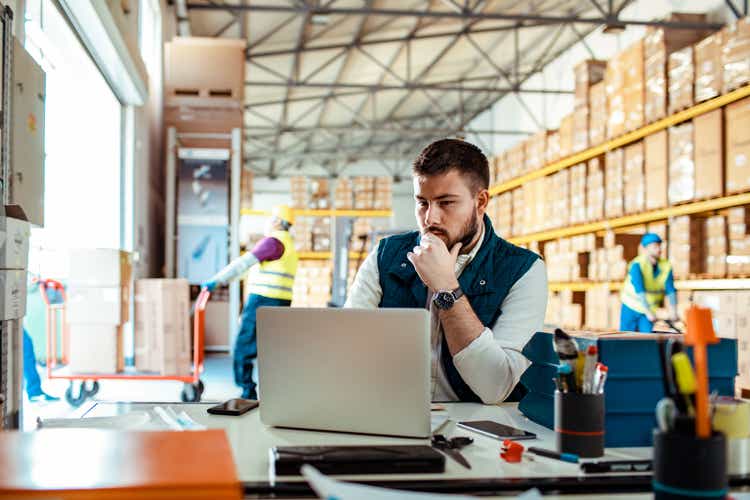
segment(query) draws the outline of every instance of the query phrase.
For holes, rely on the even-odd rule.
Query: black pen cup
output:
[[[565,393],[556,391],[554,401],[554,416],[557,450],[562,453],[572,453],[584,458],[594,458],[604,456],[604,394]]]
[[[662,432],[655,429],[653,438],[654,466],[653,487],[655,499],[667,500],[678,499],[725,499],[729,491],[728,486],[726,439],[722,433],[714,433],[709,439],[699,439],[694,434],[675,432]]]

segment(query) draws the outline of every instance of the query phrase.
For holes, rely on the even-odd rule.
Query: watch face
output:
[[[455,301],[454,295],[450,292],[444,291],[436,294],[434,301],[437,306],[441,309],[448,309],[452,307]]]

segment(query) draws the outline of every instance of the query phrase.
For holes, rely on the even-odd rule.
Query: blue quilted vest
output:
[[[491,328],[502,313],[501,305],[512,287],[528,270],[539,256],[534,253],[511,244],[496,235],[489,219],[485,214],[484,219],[485,229],[481,247],[474,259],[466,266],[458,280],[475,313],[484,326]],[[379,308],[425,308],[427,303],[427,289],[406,255],[420,242],[420,233],[416,231],[389,237],[381,241],[378,248],[378,266],[382,297]],[[441,359],[444,371],[451,386],[460,401],[481,402],[481,400],[463,380],[455,367],[444,335],[441,347]]]

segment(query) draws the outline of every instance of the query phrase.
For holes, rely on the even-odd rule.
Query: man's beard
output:
[[[464,225],[460,234],[457,238],[450,239],[444,230],[431,226],[425,228],[424,233],[432,233],[441,238],[446,244],[449,251],[459,242],[462,244],[462,248],[466,248],[470,244],[471,244],[479,229],[479,221],[475,211],[473,212],[471,217]]]

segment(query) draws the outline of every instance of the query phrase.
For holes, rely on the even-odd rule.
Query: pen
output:
[[[600,374],[598,380],[594,393],[597,394],[602,394],[606,380],[608,372],[608,367],[601,363],[597,363],[597,369]]]
[[[570,453],[559,453],[555,451],[543,449],[535,447],[530,447],[526,450],[537,455],[562,461],[572,463],[578,463],[579,459],[578,455]]]
[[[594,383],[598,354],[597,346],[591,345],[587,349],[585,358],[583,376],[582,392],[587,394],[594,393],[595,387]]]
[[[631,460],[611,461],[595,462],[581,463],[581,470],[586,473],[628,472],[644,472],[651,471],[653,467],[653,463],[652,460],[644,459],[646,460]]]

